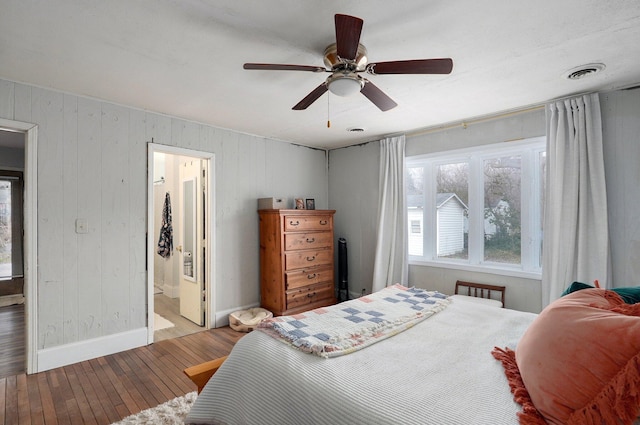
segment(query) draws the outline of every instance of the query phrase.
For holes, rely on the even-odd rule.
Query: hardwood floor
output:
[[[167,339],[179,337],[197,332],[203,331],[204,327],[199,326],[180,315],[179,298],[171,298],[162,294],[156,294],[154,297],[154,311],[174,324],[174,327],[159,330],[154,332],[154,341],[156,342]]]
[[[25,371],[25,308],[23,304],[0,307],[0,378],[18,374]],[[154,295],[155,311],[176,326],[154,332],[154,342],[175,338],[203,331],[205,327],[200,327],[179,314],[179,298],[173,299],[161,294]]]
[[[244,335],[226,327],[196,333],[178,338],[160,341],[151,345],[31,375],[19,374],[0,379],[0,424],[12,425],[33,424],[93,424],[97,425],[110,424],[130,415],[195,390],[195,385],[181,372],[184,368],[228,354],[239,339]]]
[[[17,304],[8,306],[0,307],[0,378],[20,373],[25,371],[25,316],[24,314],[25,308],[24,304]]]

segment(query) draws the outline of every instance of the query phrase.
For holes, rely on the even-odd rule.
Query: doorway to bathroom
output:
[[[149,291],[148,312],[149,343],[190,334],[210,328],[213,315],[212,291],[213,275],[213,194],[213,154],[186,149],[171,147],[149,143],[149,156],[148,269],[148,287]]]

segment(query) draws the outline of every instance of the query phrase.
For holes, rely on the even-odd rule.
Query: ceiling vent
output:
[[[594,63],[580,66],[572,69],[568,71],[563,75],[565,79],[574,80],[578,80],[595,74],[605,69],[607,67],[601,63]]]

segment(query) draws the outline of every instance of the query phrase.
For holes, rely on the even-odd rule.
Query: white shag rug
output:
[[[111,425],[154,425],[158,424],[167,425],[183,425],[186,417],[197,397],[197,393],[194,391],[183,396],[175,398],[156,407],[145,410],[139,413],[127,417],[121,421],[117,422]]]
[[[171,322],[165,318],[156,313],[154,313],[154,331],[170,328],[176,326]]]

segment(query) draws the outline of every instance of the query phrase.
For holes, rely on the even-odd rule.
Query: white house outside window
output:
[[[421,234],[422,232],[421,230],[422,220],[412,220],[411,223],[411,233],[416,234]]]
[[[542,222],[545,156],[545,137],[540,137],[517,142],[508,142],[474,148],[407,158],[407,203],[409,244],[408,249],[410,263],[436,263],[443,266],[474,270],[492,269],[493,273],[524,275],[539,275],[541,271]],[[422,232],[414,232],[418,225]]]

